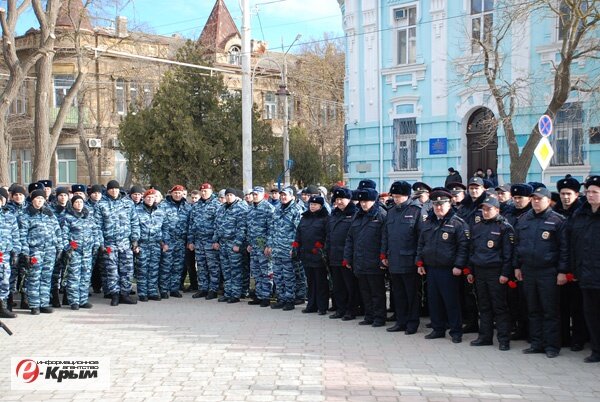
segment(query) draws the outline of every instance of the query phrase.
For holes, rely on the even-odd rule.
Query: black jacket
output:
[[[480,223],[475,224],[471,231],[471,239],[470,266],[477,270],[482,269],[497,269],[501,275],[512,278],[513,268],[514,229],[500,214],[496,218],[487,220],[483,219]]]
[[[446,177],[444,186],[447,188],[450,183],[456,183],[454,182],[461,183],[463,182],[462,178],[458,172],[454,172],[454,173],[449,175]]]
[[[319,211],[313,213],[309,210],[305,211],[302,215],[299,225],[296,231],[296,235],[295,240],[298,245],[298,255],[304,266],[315,267],[326,267],[326,252],[325,248],[326,236],[326,227],[329,214],[326,208],[322,207]]]
[[[342,266],[342,262],[344,258],[344,249],[347,235],[351,225],[353,217],[358,210],[358,208],[354,203],[350,202],[343,211],[337,208],[334,209],[328,219],[327,230],[327,235],[325,245],[330,266]]]
[[[585,200],[583,202],[582,200],[578,198],[568,210],[564,208],[561,200],[559,200],[553,208],[553,210],[568,219],[574,214],[574,212],[582,206]]]
[[[456,214],[466,222],[469,226],[471,228],[482,220],[481,205],[487,196],[485,192],[475,200],[472,199],[470,195],[466,195],[464,199],[457,210]]]
[[[570,266],[571,270],[579,281],[580,287],[586,289],[600,289],[600,248],[598,240],[600,237],[600,211],[592,212],[590,204],[586,201],[573,215],[568,222],[567,231],[570,248]]]
[[[345,244],[344,255],[344,259],[347,264],[351,266],[355,274],[375,274],[384,275],[384,270],[380,269],[380,260],[381,238],[386,217],[386,213],[376,202],[371,209],[365,212],[361,209],[357,212],[352,221]]]
[[[430,212],[427,218],[423,223],[420,234],[417,251],[416,263],[422,263],[427,268],[463,268],[468,264],[469,250],[469,238],[470,234],[469,227],[462,219],[455,214],[451,209],[446,216],[439,220],[433,212]]]
[[[567,240],[566,221],[564,217],[549,208],[537,215],[533,209],[521,216],[515,228],[515,239],[514,268],[549,269],[556,270],[556,273],[569,273],[569,253]]]
[[[506,208],[506,211],[502,214],[512,226],[516,229],[519,217],[520,217],[526,213],[531,210],[531,202],[526,207],[521,209],[517,209],[514,204]]]
[[[422,209],[419,203],[409,199],[407,201],[388,210],[386,221],[382,235],[381,252],[381,259],[386,258],[388,261],[388,268],[390,272],[395,274],[416,273],[415,259],[419,236],[419,228],[421,223],[426,216],[422,214]]]

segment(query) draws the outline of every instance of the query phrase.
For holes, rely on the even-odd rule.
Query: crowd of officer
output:
[[[91,308],[89,288],[109,299],[112,306],[180,297],[184,279],[189,274],[194,299],[216,300],[231,304],[250,297],[248,304],[288,311],[306,303],[303,313],[333,314],[328,317],[348,321],[364,316],[358,324],[380,327],[393,320],[387,331],[415,334],[425,313],[432,319],[426,339],[445,338],[447,330],[453,343],[460,343],[464,333],[478,332],[472,346],[493,345],[495,328],[499,350],[510,350],[510,340],[525,339],[531,344],[523,353],[543,353],[550,358],[556,357],[563,346],[579,352],[589,340],[592,352],[584,361],[600,363],[600,248],[595,247],[600,236],[600,176],[588,176],[583,186],[569,175],[557,182],[555,194],[539,182],[497,186],[475,175],[465,185],[453,175],[442,187],[432,188],[425,183],[393,182],[388,193],[378,194],[373,180],[362,180],[356,190],[336,186],[328,193],[324,187],[309,186],[300,192],[290,186],[267,193],[260,185],[244,192],[229,187],[216,194],[209,182],[189,194],[182,185],[173,185],[165,199],[157,189],[134,186],[126,193],[114,179],[106,185],[56,187],[48,180],[30,184],[27,191],[20,184],[0,189],[0,318],[13,318],[19,295],[21,308],[34,314],[53,313],[53,307],[68,305],[73,310]]]

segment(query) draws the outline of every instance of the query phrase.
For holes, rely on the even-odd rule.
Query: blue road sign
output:
[[[539,120],[538,123],[538,127],[539,131],[542,136],[547,137],[552,133],[553,129],[553,123],[551,118],[547,115],[542,115]]]

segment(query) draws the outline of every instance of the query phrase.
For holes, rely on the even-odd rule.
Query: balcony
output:
[[[78,109],[75,107],[70,107],[66,115],[64,122],[63,128],[73,129],[77,128],[78,120]],[[92,124],[91,112],[90,112],[89,108],[84,107],[82,110],[82,115],[84,127],[90,127]],[[55,122],[59,112],[60,108],[56,108],[52,107],[49,114],[50,123],[51,127]]]

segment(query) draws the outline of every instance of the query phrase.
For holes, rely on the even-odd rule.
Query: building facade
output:
[[[434,186],[443,185],[450,166],[458,170],[463,178],[468,178],[479,168],[497,171],[501,183],[510,182],[510,156],[502,126],[498,123],[498,108],[481,73],[481,53],[472,39],[487,40],[487,35],[502,26],[506,1],[479,0],[338,0],[342,12],[346,41],[346,69],[345,92],[346,114],[345,147],[345,175],[350,186],[356,186],[361,179],[369,178],[377,181],[381,189],[387,189],[393,180],[424,181]],[[545,111],[553,91],[552,66],[559,59],[562,42],[560,18],[549,9],[540,9],[507,28],[499,63],[505,81],[525,83],[516,101],[516,112],[513,119],[519,147],[523,146],[539,118]],[[534,157],[527,180],[543,182],[552,188],[557,180],[568,173],[581,180],[590,174],[600,171],[600,139],[598,135],[597,99],[593,94],[572,91],[567,101],[554,120],[554,131],[549,138],[555,153],[549,167],[543,171]],[[572,65],[572,76],[596,81],[597,60],[583,57]],[[597,30],[591,40],[599,38]]]

